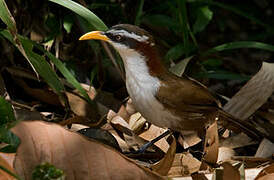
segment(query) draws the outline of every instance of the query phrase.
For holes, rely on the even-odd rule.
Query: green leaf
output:
[[[236,49],[243,48],[254,48],[264,50],[270,51],[274,52],[274,46],[269,44],[253,41],[240,41],[236,42],[232,42],[223,44],[215,47],[209,50],[202,54],[202,55],[206,55],[220,51]]]
[[[5,2],[5,0],[0,0],[0,17],[3,22],[7,25],[9,30],[13,32],[16,32],[16,25],[15,21],[10,12]]]
[[[184,54],[184,50],[185,50],[184,44],[180,43],[169,49],[165,56],[165,59],[168,60],[175,60],[182,56]]]
[[[64,17],[64,19],[63,26],[67,33],[70,33],[72,28],[73,22],[73,17],[70,15],[68,15]]]
[[[19,36],[19,40],[20,40],[27,55],[31,63],[35,69],[39,74],[56,93],[62,97],[65,90],[63,85],[59,79],[57,75],[52,69],[43,56],[33,52],[33,45],[31,41],[21,36]]]
[[[49,37],[46,38],[49,39],[53,39],[61,33],[60,30],[60,22],[59,20],[54,14],[50,13],[48,15],[45,23],[50,31]]]
[[[50,59],[55,65],[57,68],[67,80],[70,83],[79,91],[82,95],[90,104],[94,104],[94,103],[90,98],[86,92],[79,83],[76,79],[66,67],[63,63],[52,54],[49,52],[43,49],[42,49],[43,51]]]
[[[105,31],[108,29],[107,27],[100,18],[99,18],[93,13],[89,10],[81,5],[71,0],[48,0],[50,1],[60,5],[67,8],[71,10],[85,19],[97,30]]]
[[[47,56],[48,56],[53,63],[54,63],[57,68],[67,80],[70,83],[75,87],[90,104],[93,104],[93,101],[91,100],[86,92],[75,78],[62,62],[58,59],[51,53],[47,51],[38,44],[37,43],[30,40],[21,36],[19,36],[19,38],[24,46],[28,56],[30,57],[30,60],[33,65],[37,71],[53,89],[60,93],[64,92],[64,86],[63,86],[55,72],[54,72],[46,61],[44,57],[32,52],[33,46],[34,46],[41,51]],[[8,34],[4,35],[8,37]]]
[[[0,126],[0,141],[7,144],[7,145],[1,148],[0,151],[1,152],[10,153],[14,153],[16,152],[18,147],[20,144],[20,139],[14,134],[9,130],[2,126]]]
[[[238,74],[226,71],[223,71],[220,70],[216,71],[209,71],[205,73],[200,73],[196,75],[197,78],[206,77],[211,79],[228,80],[239,80],[246,81],[250,79],[250,77],[249,76],[245,76]]]
[[[266,28],[273,30],[273,27],[270,25],[265,23],[261,20],[255,17],[249,13],[246,12],[232,5],[228,5],[221,2],[210,0],[190,0],[187,2],[192,3],[201,3],[206,4],[212,6],[214,6],[228,10],[238,15],[248,19],[258,24],[259,25],[264,26]]]
[[[140,0],[140,2],[138,8],[138,9],[135,20],[135,25],[138,25],[136,26],[140,25],[140,23],[141,19],[140,21],[143,11],[144,0]]]
[[[24,48],[25,49],[30,60],[34,67],[37,71],[45,80],[49,85],[50,87],[54,89],[56,93],[60,95],[63,99],[66,102],[66,98],[62,95],[65,90],[65,89],[55,72],[54,72],[46,61],[44,57],[37,54],[32,51],[33,47],[34,46],[46,54],[64,76],[67,80],[69,82],[75,87],[90,104],[93,104],[93,101],[91,100],[86,92],[75,78],[60,60],[55,57],[54,55],[47,51],[39,45],[36,43],[28,39],[21,36],[19,36]],[[11,35],[6,31],[1,31],[0,34],[1,34],[5,37],[11,41],[12,41]]]
[[[200,32],[204,30],[204,29],[208,24],[211,20],[213,16],[213,12],[210,10],[208,6],[202,6],[204,7],[200,7],[197,12],[197,18],[193,26],[193,32],[194,34]]]
[[[53,71],[51,67],[47,62],[44,57],[34,52],[33,51],[33,42],[30,40],[24,37],[19,35],[18,37],[18,41],[22,44],[22,47],[25,53],[26,59],[27,57],[29,61],[34,68],[39,74],[55,92],[66,102],[67,102],[67,100],[64,95],[63,93],[65,89],[59,78],[55,72]],[[15,43],[13,40],[12,36],[8,31],[4,30],[5,31],[0,31],[1,36],[2,35],[15,45]]]
[[[10,104],[2,97],[0,97],[0,126],[1,126],[5,125],[8,129],[8,124],[10,124],[16,121],[13,110],[11,104]]]
[[[15,125],[16,121],[12,107],[3,97],[0,97],[0,142],[6,143],[7,145],[1,148],[0,151],[1,152],[12,153],[16,152],[18,145],[19,147],[20,142],[19,138],[10,131],[9,129]]]
[[[184,50],[187,57],[189,55],[192,47],[192,42],[190,41],[190,37],[197,48],[198,45],[195,37],[194,34],[190,28],[190,27],[187,14],[188,14],[186,6],[186,0],[178,0],[176,1],[178,6],[177,11],[180,27],[181,32],[183,39],[184,46]]]
[[[204,61],[201,63],[201,64],[205,66],[212,67],[218,67],[223,64],[222,60],[218,59],[208,59]]]
[[[63,171],[57,168],[53,165],[50,164],[46,162],[40,165],[36,166],[32,174],[32,180],[63,180],[65,179],[65,175]]]

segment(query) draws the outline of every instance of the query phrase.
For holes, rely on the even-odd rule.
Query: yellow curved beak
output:
[[[92,40],[90,39],[99,40],[107,41],[110,39],[105,35],[104,35],[102,31],[94,31],[87,33],[80,37],[79,40]]]

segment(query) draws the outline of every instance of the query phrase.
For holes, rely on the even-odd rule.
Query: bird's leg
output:
[[[150,147],[155,143],[164,137],[170,134],[172,132],[169,130],[165,131],[164,133],[150,141],[143,145],[136,153],[143,153]]]

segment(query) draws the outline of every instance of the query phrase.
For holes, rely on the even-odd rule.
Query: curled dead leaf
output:
[[[274,90],[274,65],[273,63],[269,63],[263,62],[262,66],[258,73],[251,78],[246,85],[242,87],[240,91],[235,94],[224,107],[223,109],[230,114],[237,118],[242,119],[246,119],[255,112],[258,108],[262,106],[271,95]],[[259,96],[257,95],[260,94]]]
[[[176,138],[175,140],[174,136],[170,136],[172,137],[172,142],[167,152],[163,158],[158,162],[152,166],[151,167],[152,170],[160,174],[161,175],[166,176],[168,173],[171,167],[175,156],[176,150]]]
[[[37,121],[30,122],[20,122],[11,130],[21,139],[21,143],[18,149],[14,163],[14,167],[17,173],[24,179],[31,179],[31,173],[35,166],[44,162],[47,162],[64,171],[68,180],[73,179],[89,180],[96,179],[163,179],[162,177],[152,172],[141,167],[134,163],[129,159],[125,157],[117,151],[109,147],[95,141],[89,140],[78,134],[67,130],[58,125]]]
[[[270,180],[272,178],[273,180],[274,176],[274,164],[272,164],[268,166],[262,170],[260,172],[256,177],[255,180],[268,180],[268,179]]]
[[[215,164],[217,162],[218,156],[219,143],[218,132],[217,123],[216,121],[210,125],[207,129],[206,133],[204,149],[205,156],[203,158],[204,161],[211,164]]]

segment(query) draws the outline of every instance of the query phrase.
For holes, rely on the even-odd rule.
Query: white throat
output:
[[[139,111],[147,120],[156,125],[162,127],[170,127],[175,126],[174,122],[178,122],[178,117],[174,116],[164,108],[162,104],[157,100],[155,96],[161,85],[160,80],[156,77],[150,75],[146,60],[144,56],[132,49],[130,49],[125,46],[120,44],[112,43],[112,44],[119,53],[123,60],[126,72],[126,84],[127,90],[137,111]]]
[[[126,74],[126,83],[128,92],[132,98],[140,96],[140,94],[144,94],[148,96],[154,96],[159,88],[160,86],[160,82],[158,78],[150,75],[146,60],[144,56],[134,50],[126,48],[119,48],[118,50],[120,55],[122,58],[124,63]]]

